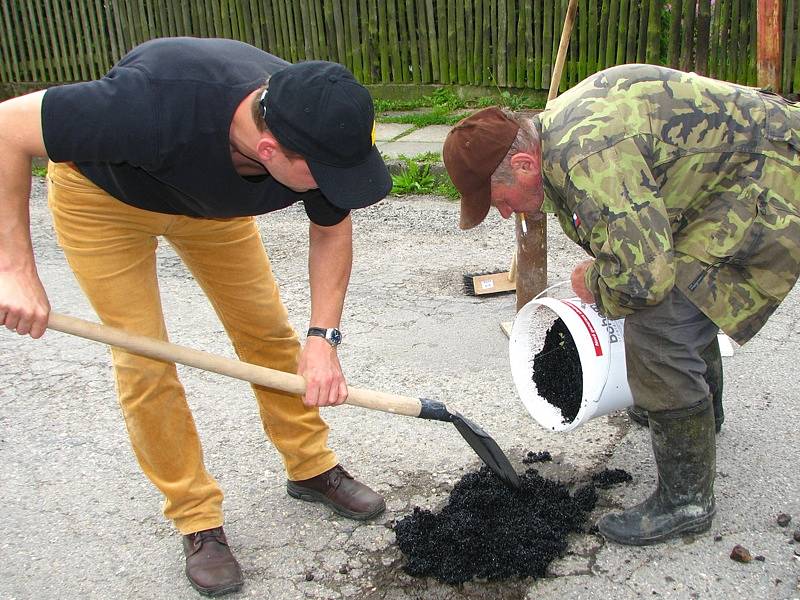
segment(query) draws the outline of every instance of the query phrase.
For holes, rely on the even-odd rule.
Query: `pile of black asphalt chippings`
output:
[[[544,576],[548,563],[563,554],[567,546],[567,533],[582,531],[588,514],[594,507],[598,496],[591,482],[571,495],[566,485],[540,476],[535,469],[529,469],[520,477],[521,487],[517,490],[510,488],[485,466],[478,471],[466,474],[453,488],[448,504],[437,514],[415,507],[413,512],[394,525],[397,543],[407,560],[404,570],[412,576],[430,576],[449,584],[457,584],[474,579],[497,580]]]
[[[546,333],[543,348],[534,356],[532,379],[536,385],[538,394],[550,404],[560,409],[564,423],[571,423],[576,417],[581,407],[582,395],[582,371],[579,353],[569,330],[561,318],[558,318]]]

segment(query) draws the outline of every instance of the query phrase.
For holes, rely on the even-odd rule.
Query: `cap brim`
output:
[[[460,212],[459,229],[466,230],[476,227],[486,218],[491,206],[491,181],[488,181],[486,184],[468,194],[462,195],[460,206]]]
[[[390,193],[392,186],[392,180],[387,167],[377,148],[373,146],[366,159],[359,164],[351,167],[337,167],[318,162],[307,158],[307,164],[320,190],[331,203],[338,207],[346,209],[355,209],[369,206],[383,199]]]

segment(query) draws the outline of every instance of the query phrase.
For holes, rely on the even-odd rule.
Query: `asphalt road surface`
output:
[[[571,536],[568,554],[551,564],[548,577],[537,581],[471,582],[458,588],[406,575],[391,525],[418,506],[435,511],[445,503],[454,483],[481,463],[452,425],[346,406],[323,410],[342,464],[386,496],[388,511],[372,523],[356,523],[287,496],[281,462],[262,432],[248,384],[183,366],[180,370],[204,445],[207,466],[225,489],[226,532],[245,573],[246,587],[232,598],[438,600],[462,599],[627,598],[800,599],[800,565],[791,533],[800,527],[800,470],[798,466],[800,399],[797,382],[800,300],[796,289],[759,335],[724,361],[726,421],[718,441],[717,514],[710,532],[653,547],[633,548],[609,544],[589,533]],[[622,468],[633,474],[633,482],[602,491],[592,521],[611,508],[628,506],[645,498],[656,481],[647,432],[619,413],[595,419],[567,434],[545,431],[526,413],[510,378],[507,341],[498,324],[514,317],[514,296],[476,297],[462,293],[463,274],[507,269],[514,243],[512,225],[493,214],[483,226],[465,233],[456,229],[457,204],[437,197],[390,198],[355,214],[355,264],[342,327],[346,338],[339,353],[350,385],[437,399],[486,428],[521,471],[527,451],[550,451],[554,458],[541,472],[566,482],[578,481],[603,468]],[[198,597],[183,575],[184,562],[179,535],[160,513],[160,495],[141,474],[131,451],[115,396],[107,347],[53,331],[36,341],[2,330],[0,334],[0,527],[0,599],[172,599]],[[204,296],[166,242],[159,247],[159,270],[168,328],[173,342],[234,357],[223,330]],[[306,274],[307,220],[300,206],[258,219],[293,325],[304,332],[309,312]],[[54,310],[95,321],[57,246],[46,205],[43,179],[34,179],[32,229],[39,268]],[[583,255],[550,221],[549,281],[564,280]],[[728,557],[737,543],[764,559],[742,565]],[[794,517],[786,528],[775,522],[781,512]]]

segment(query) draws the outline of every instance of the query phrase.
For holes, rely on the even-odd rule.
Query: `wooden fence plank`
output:
[[[457,67],[456,72],[456,79],[458,83],[464,85],[467,81],[467,57],[464,1],[460,2],[456,2],[454,24],[456,44]]]
[[[311,18],[312,7],[311,6],[309,0],[299,0],[300,18],[303,30],[304,58],[308,60],[315,58],[316,54],[314,47],[314,36],[312,31]]]
[[[708,56],[708,72],[711,77],[716,77],[718,70],[717,64],[718,60],[718,53],[721,25],[721,5],[720,0],[715,0],[712,5],[711,12],[710,32],[709,36],[710,44]]]
[[[682,0],[672,0],[672,8],[670,16],[670,23],[668,45],[668,65],[673,68],[678,68],[680,55],[681,30],[683,11]]]
[[[514,86],[516,79],[516,7],[515,0],[507,0],[506,16],[507,20],[507,36],[506,53],[507,75],[507,85]]]
[[[661,7],[662,5],[660,0],[650,0],[649,18],[647,29],[647,41],[646,62],[657,65],[660,61],[660,44],[661,22]]]
[[[436,21],[433,0],[424,0],[425,15],[427,24],[426,30],[427,34],[428,55],[430,60],[431,76],[433,82],[441,82],[440,74],[439,51],[437,30],[440,26]]]
[[[400,60],[402,78],[402,82],[409,82],[412,78],[410,63],[410,53],[407,23],[405,16],[405,0],[397,0],[396,5],[397,18],[398,22],[397,27],[399,36]]]
[[[306,41],[307,35],[304,26],[299,2],[296,0],[292,2],[293,10],[293,19],[296,42],[297,61],[302,61],[310,58],[306,52]]]
[[[474,81],[472,74],[474,70],[474,8],[472,0],[465,0],[464,13],[464,30],[466,47],[465,52],[466,59],[465,70],[466,75],[465,80],[465,84],[472,84]]]
[[[494,82],[494,70],[492,54],[493,44],[492,46],[493,36],[492,8],[494,5],[494,0],[483,0],[482,33],[481,39],[482,73],[482,77],[481,81],[482,85],[487,86]]]
[[[607,42],[606,42],[605,65],[607,67],[617,64],[617,38],[619,30],[620,10],[620,0],[610,0],[609,7],[609,15],[608,28],[606,32]]]
[[[63,34],[63,25],[55,23],[54,10],[54,6],[52,2],[44,0],[43,5],[45,20],[39,20],[39,26],[46,31],[47,37],[42,36],[44,40],[49,39],[50,43],[49,47],[49,51],[44,51],[45,60],[53,67],[57,77],[56,81],[63,81],[71,79],[71,71],[67,66],[67,56],[66,45]],[[37,1],[37,11],[39,4]]]
[[[347,63],[347,58],[346,37],[344,25],[344,19],[342,13],[342,5],[340,0],[333,0],[332,4],[333,16],[333,23],[336,34],[335,38],[336,40],[337,56],[334,62],[338,62],[343,65]]]
[[[536,29],[536,18],[534,14],[534,4],[533,0],[525,0],[525,36],[526,78],[525,77],[526,87],[537,88],[539,84],[537,79],[536,56]]]
[[[629,4],[628,25],[625,62],[634,64],[637,60],[637,46],[639,22],[640,4],[640,0],[631,0]]]
[[[68,44],[71,50],[75,53],[71,61],[74,76],[74,80],[86,80],[90,78],[90,67],[92,63],[92,57],[87,46],[88,41],[85,36],[82,21],[85,17],[86,6],[87,2],[84,1],[74,4],[67,3],[66,0],[61,0],[61,11],[67,25]]]
[[[375,83],[382,81],[381,66],[381,58],[380,54],[381,50],[379,39],[378,0],[368,0],[369,26],[369,35],[370,65],[371,81]]]
[[[387,3],[383,0],[378,0],[377,4],[378,20],[378,28],[380,56],[381,83],[389,83],[392,79],[392,70],[390,57],[388,37],[387,8]]]
[[[710,32],[711,16],[710,0],[699,0],[698,9],[695,60],[695,70],[700,74],[705,75],[709,73],[709,67],[708,63],[709,57]]]
[[[17,50],[18,46],[21,50],[21,45],[17,38],[19,34],[20,30],[13,18],[7,2],[2,2],[2,12],[4,28],[9,45],[8,52],[10,59],[6,64],[7,70],[9,77],[8,81],[22,80],[22,71],[20,67],[20,55]]]
[[[627,36],[628,21],[626,17],[630,13],[629,0],[620,0],[619,17],[619,23],[617,35],[617,46],[615,54],[615,64],[625,64],[627,55],[627,48],[628,34]],[[680,0],[673,0],[673,2],[680,2]],[[632,3],[637,0],[631,0]]]
[[[787,91],[791,90],[791,84],[792,64],[791,62],[794,44],[793,29],[794,31],[794,0],[785,0],[784,11],[784,33],[783,40],[782,59],[781,90]]]
[[[740,44],[739,35],[740,11],[740,0],[732,0],[731,13],[731,22],[729,36],[729,42],[727,50],[728,56],[728,68],[726,74],[726,79],[730,81],[736,81],[738,69],[739,48]]]
[[[599,31],[597,33],[598,39],[598,54],[596,67],[598,71],[610,66],[606,61],[607,51],[608,46],[607,31],[609,26],[610,0],[602,0]],[[549,1],[545,0],[545,4]]]
[[[320,54],[319,58],[323,60],[332,60],[331,46],[325,21],[324,14],[323,0],[315,0],[315,10],[317,21],[318,36],[319,50]]]
[[[14,77],[14,66],[16,61],[11,56],[11,50],[15,47],[15,43],[12,39],[13,33],[7,18],[7,8],[4,2],[2,6],[2,21],[0,21],[0,58],[2,58],[0,65],[0,81],[12,81]]]
[[[544,8],[543,13],[544,17],[543,26],[542,51],[542,77],[541,86],[545,89],[549,89],[551,80],[552,68],[552,46],[554,37],[553,33],[554,3],[557,0],[543,0]]]
[[[458,79],[458,55],[457,42],[456,19],[456,3],[463,0],[447,0],[447,15],[446,24],[447,42],[448,64],[448,81],[451,83],[456,83]],[[441,3],[445,0],[439,0]]]
[[[280,55],[280,44],[278,40],[280,34],[279,27],[276,28],[274,12],[274,0],[264,0],[262,5],[264,20],[262,27],[266,41],[266,50],[271,53],[276,55]]]
[[[433,80],[431,74],[431,59],[429,49],[429,39],[428,34],[429,28],[424,0],[417,0],[416,5],[418,30],[420,35],[418,40],[421,74],[421,79],[423,83],[431,83]]]
[[[45,69],[45,65],[41,56],[41,51],[36,32],[31,24],[36,22],[36,18],[31,3],[26,2],[20,8],[27,43],[29,52],[28,59],[30,63],[34,81],[47,81],[49,76]]]
[[[515,38],[516,48],[516,76],[514,84],[516,88],[522,88],[526,86],[527,72],[526,49],[526,32],[525,28],[526,18],[526,12],[525,14],[526,5],[524,1],[520,1],[516,19],[516,34]]]
[[[688,71],[692,70],[694,51],[694,38],[695,16],[697,8],[697,0],[683,0],[682,25],[682,36],[679,63],[681,70]]]
[[[46,70],[46,81],[57,81],[60,68],[60,64],[54,64],[55,61],[50,60],[47,54],[47,41],[48,37],[47,24],[42,6],[42,0],[29,0],[29,6],[33,5],[33,10],[30,15],[32,20],[31,26],[35,36],[34,43],[44,70]]]
[[[420,83],[422,80],[421,76],[420,55],[417,34],[417,22],[415,4],[414,0],[405,0],[405,21],[407,28],[407,36],[410,59],[411,79],[414,83]]]
[[[440,81],[445,84],[451,83],[449,75],[449,61],[447,41],[447,34],[448,30],[447,21],[447,7],[446,0],[436,0],[436,6],[437,40],[439,60]],[[387,0],[390,4],[394,0]]]
[[[365,84],[372,83],[371,75],[370,54],[370,41],[369,12],[367,4],[367,0],[359,0],[359,27],[360,43],[361,65],[361,71],[362,75],[358,80]]]
[[[793,33],[795,40],[795,44],[794,65],[795,65],[793,77],[793,84],[792,91],[795,93],[800,93],[800,6],[798,6],[798,17],[796,20],[796,28]]]
[[[738,21],[734,23],[734,27],[738,27],[738,40],[739,46],[737,50],[737,67],[735,75],[735,81],[742,84],[747,84],[747,76],[748,52],[750,44],[749,35],[749,28],[751,5],[750,0],[740,0],[740,17]]]
[[[728,51],[730,24],[730,20],[731,4],[733,0],[717,0],[722,8],[720,24],[720,39],[718,48],[717,69],[717,77],[724,79],[727,75],[729,64],[729,56]]]
[[[589,33],[588,26],[589,20],[589,0],[580,0],[577,11],[577,32],[574,36],[574,43],[578,48],[577,78],[582,81],[588,74],[588,59]]]
[[[503,87],[506,85],[507,39],[507,29],[508,23],[506,13],[507,4],[505,0],[497,0],[497,42],[495,46],[497,54],[495,78],[498,85]]]

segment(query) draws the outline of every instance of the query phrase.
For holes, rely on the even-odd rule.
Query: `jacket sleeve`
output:
[[[575,210],[573,216],[575,232],[596,260],[586,274],[585,282],[594,295],[600,312],[612,318],[620,318],[636,310],[660,303],[675,284],[675,268],[672,235],[666,209],[659,193],[659,187],[634,139],[626,139],[581,161],[569,172],[568,197]]]

